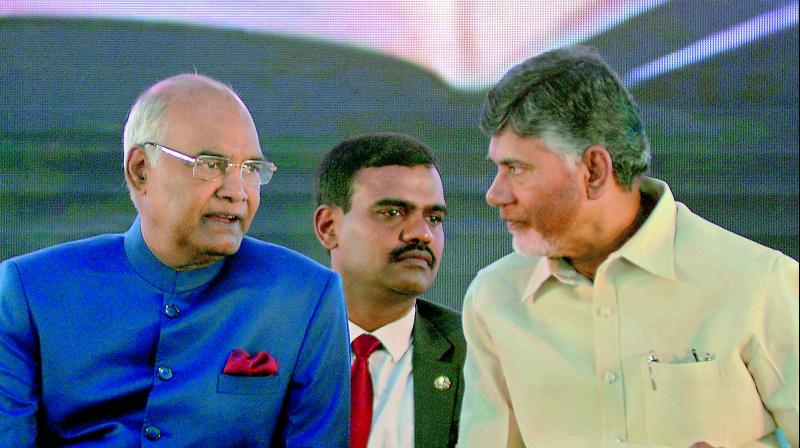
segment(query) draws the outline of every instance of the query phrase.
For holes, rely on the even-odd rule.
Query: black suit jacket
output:
[[[447,308],[419,299],[416,303],[416,313],[414,326],[412,332],[413,355],[414,407],[415,446],[422,448],[447,448],[455,446],[458,435],[458,428],[463,392],[463,382],[462,375],[466,346],[462,330],[460,314]],[[449,387],[443,387],[444,381],[444,377],[450,382]]]

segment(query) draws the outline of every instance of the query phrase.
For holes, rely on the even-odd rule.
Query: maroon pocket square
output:
[[[227,375],[246,376],[271,376],[276,374],[279,369],[279,365],[276,359],[266,352],[258,352],[252,356],[244,350],[240,349],[236,349],[231,352],[228,358],[222,373]]]

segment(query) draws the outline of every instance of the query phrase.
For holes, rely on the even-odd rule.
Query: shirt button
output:
[[[151,425],[147,425],[144,430],[144,434],[147,439],[151,441],[156,441],[160,439],[162,435],[160,430],[156,427]]]
[[[157,374],[160,380],[170,380],[173,376],[173,372],[171,368],[163,366],[159,366],[157,369]]]
[[[180,310],[176,305],[172,304],[168,304],[164,306],[163,314],[169,318],[175,318],[179,316]]]
[[[599,310],[600,315],[603,317],[607,317],[611,316],[612,312],[610,307],[606,306],[602,306]]]
[[[610,384],[614,383],[616,381],[617,377],[615,373],[613,372],[608,372],[604,377],[606,382]]]

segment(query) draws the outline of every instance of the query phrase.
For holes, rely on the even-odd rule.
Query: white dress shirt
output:
[[[464,371],[465,389],[459,438],[459,448],[511,447],[687,447],[701,439],[717,447],[778,447],[774,429],[779,426],[794,448],[798,442],[798,263],[785,255],[742,238],[705,221],[674,200],[665,183],[646,178],[641,192],[659,198],[654,211],[635,235],[601,264],[592,284],[564,261],[511,254],[481,271],[471,285],[464,301],[463,323],[468,347]],[[651,354],[659,359],[648,362]]]
[[[414,410],[412,364],[413,347],[411,343],[411,335],[414,323],[416,310],[413,306],[407,315],[376,330],[370,334],[380,340],[382,347],[369,356],[369,367],[373,385],[374,401],[372,425],[367,448],[414,448]],[[349,321],[350,341],[367,332],[352,322]],[[351,363],[355,359],[351,353]]]

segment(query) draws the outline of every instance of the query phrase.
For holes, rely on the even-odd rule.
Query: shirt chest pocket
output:
[[[701,362],[673,364],[656,362],[643,364],[642,370],[645,399],[645,413],[648,442],[672,446],[688,446],[699,441],[705,441],[714,446],[728,446],[725,431],[727,419],[725,389],[720,364],[715,360]]]
[[[223,394],[248,395],[263,395],[272,394],[279,386],[280,382],[276,376],[243,376],[220,374],[217,381],[217,392]]]

